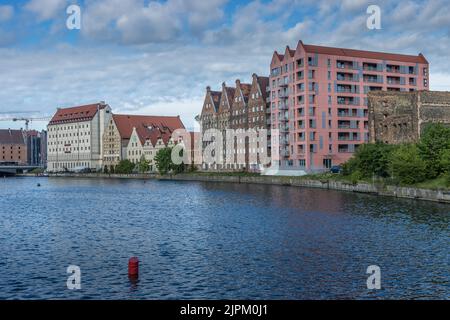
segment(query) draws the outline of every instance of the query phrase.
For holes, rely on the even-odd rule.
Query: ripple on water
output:
[[[144,184],[140,181],[73,179],[40,179],[41,188],[35,188],[35,178],[13,178],[0,180],[0,299],[334,299],[449,299],[448,249],[450,213],[446,205],[330,191],[276,186],[163,182],[151,181]],[[374,292],[366,289],[366,268],[373,264],[380,265],[382,272],[382,290]],[[66,269],[69,264],[79,265],[82,271],[82,291],[66,290]],[[128,259],[132,255],[140,258],[140,278],[138,282],[129,281],[126,270]]]

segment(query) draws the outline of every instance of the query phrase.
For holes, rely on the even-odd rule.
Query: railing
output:
[[[280,92],[282,93],[279,93],[278,97],[282,99],[287,99],[289,96],[289,94],[285,92]]]

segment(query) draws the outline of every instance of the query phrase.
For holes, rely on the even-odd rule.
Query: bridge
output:
[[[18,165],[0,165],[0,176],[10,175],[14,175],[19,173],[23,173],[25,171],[30,171],[38,168],[42,168],[43,170],[43,167],[39,166],[34,166],[22,165],[24,166]]]

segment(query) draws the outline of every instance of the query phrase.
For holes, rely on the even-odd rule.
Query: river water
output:
[[[0,299],[450,299],[449,249],[450,239],[450,205],[333,191],[277,186],[190,182],[46,178],[8,178],[0,180]],[[79,266],[81,270],[81,290],[69,290],[66,285],[69,265]],[[378,265],[381,271],[381,290],[367,289],[367,267]],[[128,258],[138,256],[140,260],[140,276],[138,281],[130,281],[127,274]]]

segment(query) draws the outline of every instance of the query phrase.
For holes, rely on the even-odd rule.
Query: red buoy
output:
[[[131,277],[138,277],[139,271],[139,260],[137,257],[133,257],[129,259],[128,266],[128,275]]]

